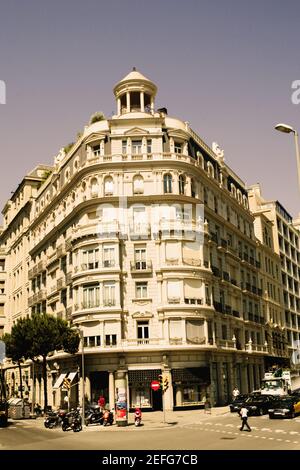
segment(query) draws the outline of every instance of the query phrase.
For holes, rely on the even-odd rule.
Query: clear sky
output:
[[[300,211],[294,142],[292,136],[276,132],[273,126],[279,122],[285,122],[300,130],[300,105],[291,104],[292,82],[300,78],[300,1],[294,0],[139,0],[0,0],[0,80],[5,81],[7,89],[7,103],[0,106],[0,156],[1,160],[0,203],[1,208],[25,174],[39,163],[51,164],[59,149],[75,139],[76,134],[86,125],[92,113],[99,110],[110,116],[116,109],[112,87],[135,66],[158,85],[157,107],[167,106],[169,115],[189,121],[191,126],[209,145],[216,140],[224,150],[226,162],[248,185],[260,182],[265,198],[278,199],[294,217]]]

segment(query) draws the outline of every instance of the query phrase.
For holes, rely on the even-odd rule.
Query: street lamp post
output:
[[[294,134],[295,144],[296,153],[297,167],[298,180],[299,192],[300,190],[300,158],[299,149],[298,136],[298,132],[290,126],[282,123],[275,125],[275,129],[281,132],[286,133],[292,133]]]
[[[82,426],[86,425],[85,424],[85,379],[84,360],[84,337],[82,329],[81,331],[80,329],[81,347],[81,351],[82,371]]]

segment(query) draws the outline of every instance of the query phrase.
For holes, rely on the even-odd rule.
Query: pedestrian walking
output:
[[[251,432],[251,429],[248,423],[248,409],[246,407],[242,407],[239,413],[240,416],[242,421],[242,425],[240,429],[240,431],[243,431],[244,427],[245,426],[246,426],[248,431]]]

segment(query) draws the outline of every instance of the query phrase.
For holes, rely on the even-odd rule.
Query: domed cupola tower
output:
[[[117,116],[119,116],[131,113],[141,113],[154,114],[154,102],[157,89],[155,84],[139,72],[135,68],[115,86],[113,91],[117,102]]]

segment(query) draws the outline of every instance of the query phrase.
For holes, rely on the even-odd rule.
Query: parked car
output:
[[[289,396],[284,396],[279,398],[274,407],[270,407],[268,411],[270,419],[277,418],[294,418],[296,414],[300,413],[300,396],[294,395]]]
[[[232,403],[229,404],[230,411],[233,412],[239,412],[239,411],[246,400],[249,396],[249,394],[241,394],[234,398],[232,402]]]
[[[248,409],[249,413],[249,415],[260,415],[267,414],[269,409],[277,403],[278,399],[278,397],[271,395],[252,395],[254,396],[249,396],[244,403],[244,406]]]

